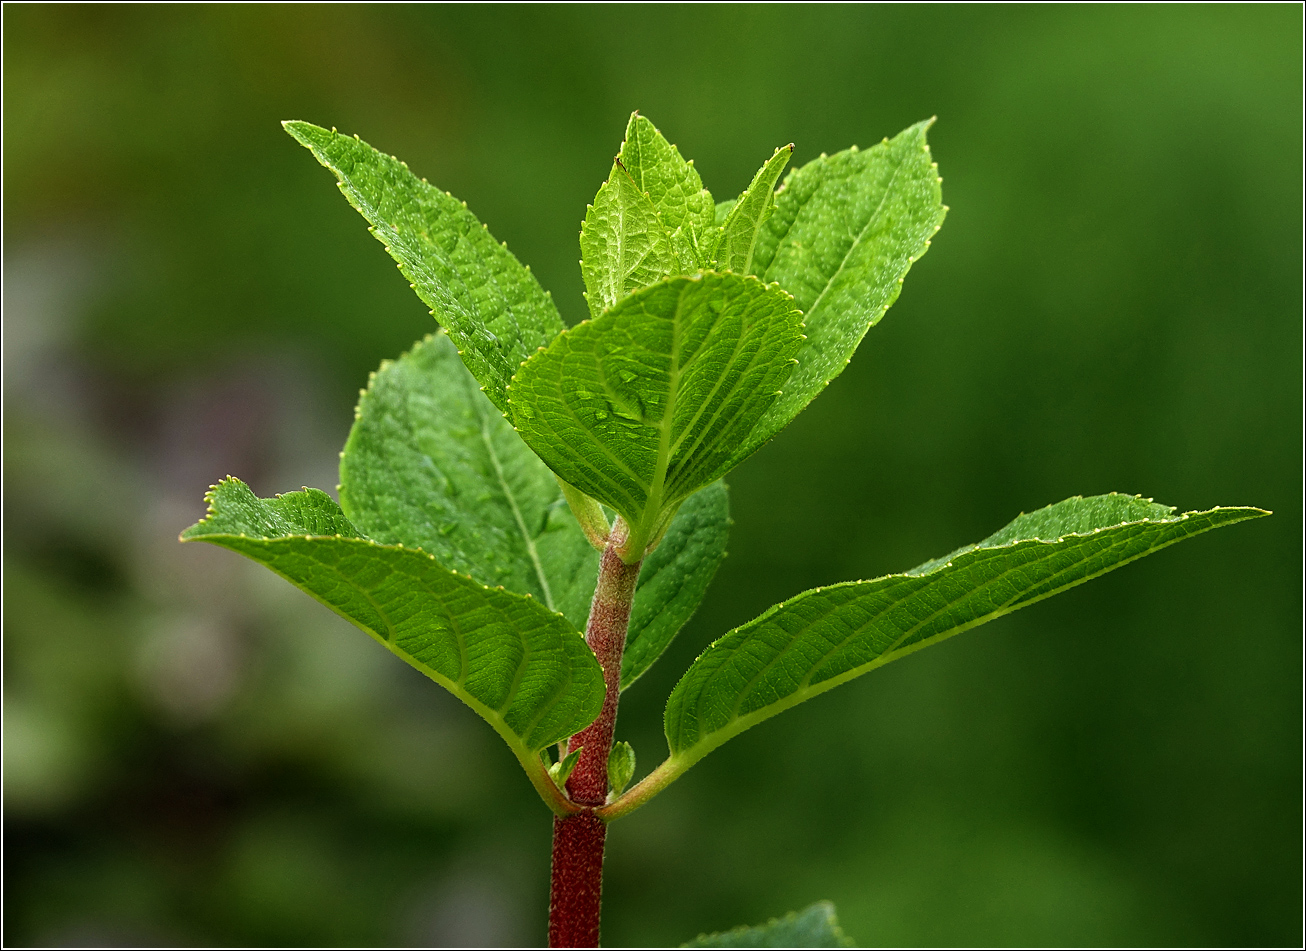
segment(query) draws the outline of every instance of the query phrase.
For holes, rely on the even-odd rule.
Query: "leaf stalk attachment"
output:
[[[601,664],[605,688],[604,703],[597,719],[569,740],[565,762],[575,762],[564,785],[570,802],[578,808],[577,814],[555,818],[552,862],[549,935],[551,947],[597,947],[599,935],[601,885],[606,825],[593,811],[607,802],[609,788],[608,765],[612,748],[620,691],[621,661],[642,559],[628,566],[618,552],[629,542],[629,526],[618,516],[601,558],[598,577],[586,631],[586,640]]]

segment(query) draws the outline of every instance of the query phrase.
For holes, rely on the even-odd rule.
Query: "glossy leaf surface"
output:
[[[1175,516],[1172,508],[1132,496],[1113,494],[1088,498],[1073,498],[1020,517],[990,537],[902,574],[814,589],[790,599],[716,641],[692,665],[669,697],[664,725],[676,770],[680,771],[738,733],[802,701],[907,654],[1069,588],[1193,535],[1266,514],[1255,508],[1221,508]]]
[[[868,328],[878,322],[900,292],[903,279],[912,264],[924,254],[944,217],[939,177],[925,140],[931,120],[914,125],[892,139],[866,150],[851,149],[812,161],[789,174],[757,241],[752,263],[753,272],[793,294],[804,315],[807,339],[798,355],[799,362],[783,395],[775,402],[741,451],[741,459],[787,425],[846,366]]]
[[[670,143],[647,117],[635,113],[630,118],[618,160],[628,173],[637,188],[649,197],[665,230],[670,234],[682,273],[695,270],[708,264],[708,244],[714,230],[715,207],[711,194],[705,189],[692,161],[686,161],[675,146]]]
[[[372,234],[382,242],[416,292],[457,345],[467,366],[495,406],[506,412],[506,386],[520,363],[562,331],[564,325],[552,300],[533,276],[460,201],[414,175],[403,162],[377,151],[363,141],[304,122],[284,122],[287,131],[338,177],[342,193],[370,224]]]
[[[612,311],[568,330],[519,369],[509,394],[513,420],[526,442],[560,477],[623,515],[640,547],[653,535],[658,519],[687,496],[725,474],[789,375],[803,334],[800,316],[788,295],[753,278],[709,273],[696,277],[676,277],[624,298]]]
[[[693,941],[682,944],[684,948],[707,947],[763,948],[813,948],[844,947],[852,944],[839,926],[833,903],[818,902],[799,912],[792,912],[785,916],[755,927],[740,927],[730,931],[700,936]]]
[[[584,728],[598,715],[604,694],[601,667],[575,627],[534,599],[481,584],[445,568],[429,553],[376,543],[362,536],[327,494],[311,489],[258,500],[241,481],[228,477],[206,496],[210,508],[206,518],[182,534],[183,541],[200,540],[226,547],[268,567],[373,636],[394,653],[467,703],[502,735],[529,771],[541,772],[537,751]]]
[[[421,549],[451,569],[486,583],[529,595],[564,615],[579,631],[585,627],[600,560],[574,518],[556,478],[482,394],[445,335],[435,333],[396,361],[386,361],[370,380],[341,460],[340,504],[358,530],[377,542]],[[661,544],[642,567],[623,662],[623,687],[632,682],[658,657],[698,606],[724,554],[729,525],[727,489],[719,482],[694,495],[682,506]]]
[[[777,150],[756,174],[747,190],[729,208],[724,218],[715,257],[718,269],[743,274],[751,273],[755,250],[761,230],[774,209],[776,185],[794,150],[791,144]]]
[[[535,597],[551,609],[563,613],[576,628],[583,631],[598,569],[598,556],[578,526],[553,475],[485,397],[459,359],[452,341],[442,333],[427,338],[397,361],[386,361],[370,380],[341,459],[340,506],[364,534],[378,542],[422,549],[447,567],[483,582]]]
[[[627,295],[682,270],[671,239],[650,197],[636,185],[629,173],[615,161],[607,181],[601,186],[592,203],[587,209],[580,236],[582,276],[586,287],[585,296],[592,316],[599,317]]]

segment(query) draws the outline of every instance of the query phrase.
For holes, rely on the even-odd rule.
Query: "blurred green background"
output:
[[[298,117],[358,134],[465,200],[579,320],[578,224],[636,107],[656,121],[722,198],[735,195],[776,145],[797,142],[795,161],[880,139],[928,115],[950,212],[943,231],[847,371],[788,431],[734,474],[732,555],[675,647],[626,697],[619,730],[648,770],[662,758],[661,702],[703,645],[773,602],[816,584],[898,571],[985,535],[1019,513],[1077,493],[1139,492],[1185,509],[1255,503],[1276,516],[1196,540],[844,687],[753,730],[711,756],[610,835],[604,942],[663,945],[831,898],[858,943],[922,945],[1298,945],[1302,939],[1301,7],[1255,7],[263,7],[7,6],[4,11],[4,942],[8,944],[538,944],[545,936],[550,818],[496,736],[468,710],[286,583],[225,551],[175,543],[212,481],[236,473],[261,494],[335,483],[334,463],[367,371],[433,328],[429,316],[323,171],[277,124]]]

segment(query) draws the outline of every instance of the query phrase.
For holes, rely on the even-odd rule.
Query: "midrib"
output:
[[[814,314],[830,289],[845,268],[847,263],[864,239],[870,227],[879,217],[900,172],[905,162],[899,161],[892,174],[889,182],[885,187],[884,193],[874,212],[869,216],[867,221],[841,261],[839,266],[830,278],[814,302],[805,312],[807,316]]]
[[[555,610],[551,589],[541,563],[535,543],[528,530],[514,495],[508,483],[501,464],[493,445],[486,415],[482,409],[481,416],[481,435],[489,457],[493,465],[496,477],[508,501],[520,533],[526,545],[532,563],[537,576],[546,605],[551,611]]]
[[[672,325],[672,340],[670,358],[669,383],[667,400],[659,429],[659,442],[655,478],[650,486],[642,521],[647,521],[650,511],[655,519],[659,515],[671,450],[670,443],[681,368],[678,363],[682,308],[684,293],[683,288],[676,305]]]

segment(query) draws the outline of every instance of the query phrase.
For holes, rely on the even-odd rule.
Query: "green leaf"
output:
[[[938,175],[925,140],[930,120],[914,125],[892,139],[864,151],[855,148],[815,160],[791,173],[775,199],[775,209],[759,234],[752,262],[753,271],[790,292],[803,312],[807,338],[798,356],[799,362],[782,396],[775,402],[740,452],[741,460],[783,428],[846,366],[864,335],[896,299],[907,271],[926,251],[945,214]]]
[[[288,133],[312,151],[320,163],[334,172],[347,199],[372,226],[369,230],[383,243],[419,296],[454,341],[468,367],[494,405],[506,413],[506,386],[520,363],[562,331],[564,325],[551,298],[534,277],[461,202],[412,174],[405,164],[372,148],[355,136],[345,136],[305,122],[283,122]]]
[[[589,544],[564,500],[557,480],[480,391],[460,361],[451,340],[442,333],[426,338],[400,359],[383,363],[360,399],[355,421],[341,459],[341,508],[365,535],[378,542],[422,549],[450,569],[540,600],[546,607],[564,614],[577,629],[584,629],[598,569],[598,554]]]
[[[827,900],[812,905],[800,912],[792,912],[783,917],[755,927],[740,927],[727,932],[703,935],[680,946],[685,948],[704,947],[810,948],[851,946],[851,942],[838,924],[834,906]]]
[[[1113,494],[1088,498],[1073,498],[1020,517],[990,537],[904,574],[810,590],[778,605],[712,644],[693,664],[670,695],[664,718],[671,754],[665,772],[677,774],[732,737],[767,718],[897,658],[1096,577],[1192,535],[1269,513],[1253,508],[1221,508],[1175,516],[1174,509],[1137,497]]]
[[[529,446],[564,480],[617,511],[630,526],[630,560],[640,558],[665,516],[693,492],[717,479],[736,463],[737,447],[744,443],[789,376],[802,335],[801,317],[787,294],[748,276],[707,273],[700,276],[673,278],[630,295],[605,315],[570,329],[520,367],[510,390],[510,407],[516,427]]]
[[[713,577],[725,557],[730,523],[728,493],[724,482],[718,481],[691,496],[681,506],[670,528],[657,548],[646,558],[640,574],[623,657],[620,687],[624,691],[639,678],[666,649],[700,604]]]
[[[607,516],[599,502],[562,480],[557,478],[558,484],[568,505],[589,542],[598,551],[604,550],[609,542],[612,528]]]
[[[557,787],[562,790],[568,780],[584,748],[583,746],[579,746],[570,751],[563,759],[549,767],[548,773]]]
[[[670,235],[683,273],[707,266],[715,223],[715,208],[711,194],[704,188],[692,161],[684,160],[675,146],[666,139],[650,120],[635,112],[630,118],[618,160],[629,174],[636,187],[649,197],[665,229]]]
[[[793,144],[778,149],[756,174],[751,184],[732,207],[723,221],[721,235],[715,254],[718,269],[744,274],[751,272],[755,248],[761,228],[773,211],[776,184],[793,151]]]
[[[620,741],[613,745],[608,760],[608,773],[610,788],[614,794],[619,795],[629,783],[634,773],[636,766],[636,758],[633,748],[628,742]]]
[[[182,541],[200,540],[226,547],[263,564],[358,626],[474,709],[499,732],[531,775],[544,772],[537,751],[584,728],[599,714],[604,695],[601,667],[579,633],[563,618],[534,599],[481,584],[445,568],[429,553],[379,544],[362,536],[328,495],[312,488],[261,501],[240,481],[229,477],[208,492],[209,515],[182,534]]]
[[[585,296],[592,316],[599,317],[627,295],[682,270],[669,234],[658,215],[656,207],[619,163],[614,162],[609,178],[600,188],[583,221],[580,238],[582,274],[586,288]]]
[[[600,562],[564,499],[559,482],[479,390],[444,333],[427,337],[398,360],[384,362],[360,399],[355,421],[341,459],[341,507],[360,532],[377,542],[421,549],[451,570],[534,597],[565,616],[577,629],[584,630]],[[729,523],[725,484],[716,483],[690,498],[681,508],[663,540],[641,569],[623,664],[623,687],[632,682],[657,658],[696,609],[724,555]]]

